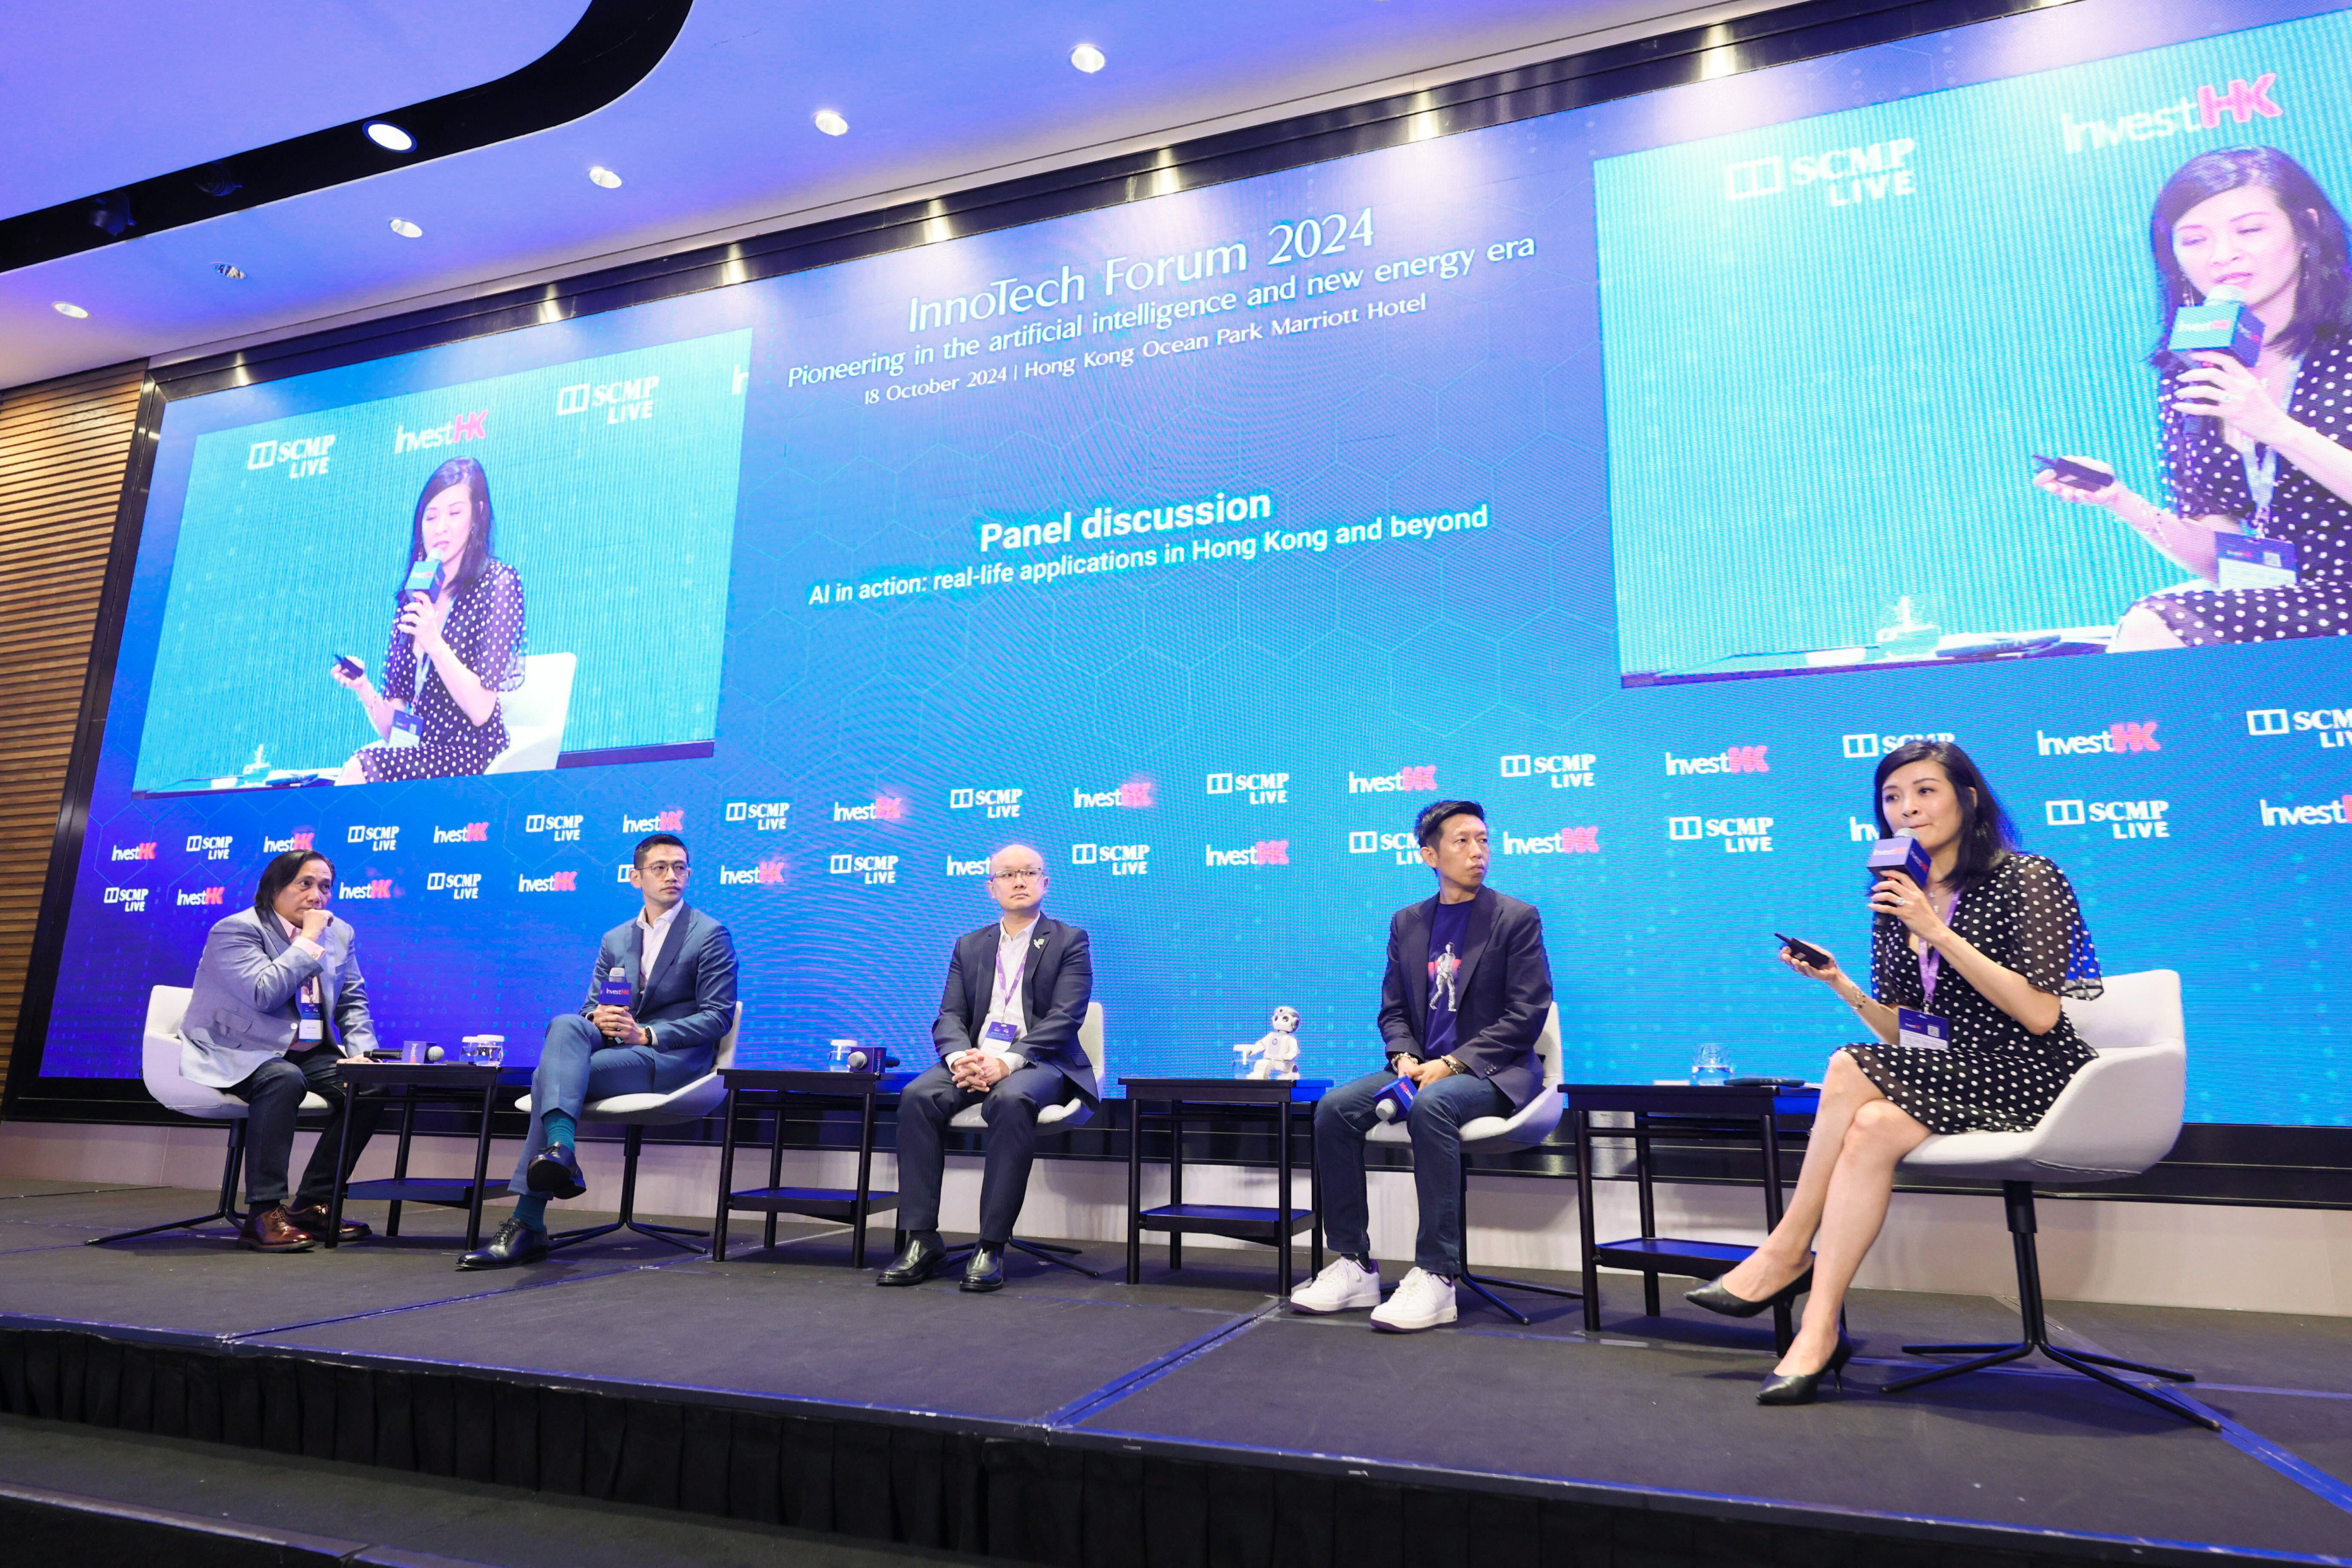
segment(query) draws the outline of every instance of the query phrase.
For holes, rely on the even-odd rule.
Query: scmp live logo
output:
[[[1499,760],[1499,776],[1505,778],[1528,777],[1539,774],[1547,776],[1550,788],[1588,788],[1593,785],[1596,753],[1568,753],[1543,755],[1521,753],[1503,755]]]
[[[246,468],[256,471],[266,470],[283,463],[291,480],[326,474],[331,461],[330,449],[338,437],[333,434],[290,440],[265,440],[250,445]]]
[[[2095,823],[2109,826],[2113,838],[2124,840],[2169,837],[2168,803],[2161,800],[2094,801],[2066,799],[2045,801],[2045,823],[2052,826],[2088,826]]]
[[[829,871],[832,876],[856,876],[866,885],[883,885],[896,883],[897,868],[900,857],[897,855],[859,855],[852,853],[835,853],[829,857]]]
[[[2293,710],[2275,709],[2245,710],[2248,734],[2260,737],[2285,735],[2291,733],[2315,733],[2321,748],[2352,747],[2352,709],[2337,708]]]

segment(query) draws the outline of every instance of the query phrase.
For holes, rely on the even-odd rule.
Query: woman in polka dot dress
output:
[[[334,677],[359,699],[381,741],[356,752],[341,776],[348,783],[480,774],[509,742],[499,696],[522,684],[526,622],[523,586],[515,569],[492,556],[492,510],[484,469],[474,458],[457,458],[440,465],[423,488],[413,521],[409,567],[433,554],[446,563],[444,586],[433,599],[396,593],[396,613],[384,663],[386,679],[380,694],[365,675]],[[394,731],[409,729],[400,716],[414,714],[414,744]]]
[[[2184,163],[2159,194],[2151,220],[2151,243],[2163,292],[2166,331],[2177,309],[2222,289],[2236,289],[2267,329],[2262,353],[2252,370],[2229,354],[2207,352],[2183,359],[2158,348],[2165,469],[2173,506],[2162,510],[2117,482],[2095,490],[2072,488],[2045,471],[2034,482],[2062,499],[2107,507],[2158,550],[2209,582],[2219,582],[2216,535],[2250,533],[2293,543],[2298,576],[2293,584],[2188,590],[2152,595],[2132,605],[2118,624],[2110,652],[2352,634],[2352,270],[2344,220],[2305,170],[2285,154],[2265,146],[2206,152]]]
[[[1851,1349],[1838,1331],[1843,1295],[1885,1219],[1896,1162],[1932,1133],[2031,1130],[2091,1055],[2063,1012],[2063,999],[2097,997],[2102,988],[2096,955],[2068,880],[2050,859],[2017,852],[2008,818],[1970,758],[1950,742],[1910,742],[1882,757],[1874,778],[1878,830],[1913,836],[1931,859],[1925,889],[1901,873],[1885,873],[1866,895],[1873,914],[1872,988],[1867,995],[1832,960],[1818,967],[1784,949],[1782,962],[1834,990],[1876,1038],[1843,1047],[1830,1059],[1800,1180],[1780,1224],[1746,1261],[1687,1298],[1710,1310],[1743,1317],[1810,1290],[1800,1333],[1759,1396],[1762,1404],[1810,1403],[1822,1373],[1841,1368]],[[1949,1023],[1948,1047],[1899,1045],[1898,1007],[1932,1012]]]

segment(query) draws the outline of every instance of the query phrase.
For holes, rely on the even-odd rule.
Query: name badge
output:
[[[1016,1042],[1019,1037],[1019,1028],[1010,1021],[999,1020],[989,1023],[983,1030],[983,1037],[987,1040],[1008,1047]]]
[[[420,722],[413,712],[405,710],[395,710],[392,716],[390,731],[385,742],[391,748],[403,749],[422,746]]]
[[[307,999],[301,999],[298,1001],[299,1016],[297,1037],[299,1041],[316,1043],[323,1039],[323,1025],[319,1005]]]
[[[1898,1008],[1898,1044],[1914,1048],[1944,1049],[1949,1047],[1950,1026],[1945,1017],[1907,1008]]]
[[[2291,542],[2243,534],[2216,533],[2217,585],[2222,590],[2267,588],[2294,585],[2298,582],[2296,546]]]

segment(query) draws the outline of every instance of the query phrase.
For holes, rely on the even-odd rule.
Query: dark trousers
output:
[[[937,1229],[944,1167],[943,1133],[950,1120],[973,1103],[984,1103],[983,1175],[980,1209],[980,1239],[996,1247],[1009,1241],[1023,1204],[1034,1158],[1038,1112],[1076,1091],[1067,1079],[1051,1068],[1031,1065],[1015,1069],[984,1094],[957,1088],[944,1061],[917,1077],[902,1093],[897,1121],[898,1226],[908,1231]]]
[[[1460,1126],[1480,1116],[1509,1116],[1517,1109],[1504,1092],[1485,1079],[1454,1074],[1418,1092],[1408,1118],[1418,1211],[1415,1264],[1428,1272],[1451,1278],[1465,1271],[1461,1189]],[[1322,1189],[1326,1241],[1332,1250],[1345,1256],[1370,1256],[1369,1209],[1365,1168],[1365,1135],[1377,1121],[1374,1099],[1397,1075],[1383,1069],[1333,1089],[1320,1100],[1314,1119],[1316,1154]]]
[[[336,1070],[341,1054],[332,1044],[322,1044],[268,1061],[227,1091],[248,1103],[246,1189],[248,1204],[256,1212],[287,1203],[289,1171],[297,1115],[307,1091],[326,1100],[331,1115],[312,1153],[292,1207],[325,1206],[331,1199],[339,1178],[347,1180],[378,1122],[383,1103],[375,1090],[361,1094],[352,1110],[349,1144],[341,1172],[336,1171],[335,1154],[345,1093]]]

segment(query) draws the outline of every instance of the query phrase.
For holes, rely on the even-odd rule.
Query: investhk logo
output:
[[[1285,866],[1289,865],[1287,839],[1257,842],[1247,847],[1222,850],[1213,847],[1204,847],[1206,868]]]
[[[2162,751],[2155,733],[2161,721],[2149,721],[2142,722],[2116,722],[2099,732],[2078,736],[2052,736],[2037,729],[2036,734],[2038,752],[2041,756],[2133,753]]]
[[[1770,771],[1766,756],[1769,745],[1731,746],[1719,755],[1685,758],[1679,758],[1669,752],[1664,754],[1665,773],[1670,775],[1717,774],[1767,773]]]
[[[152,860],[155,858],[156,846],[153,841],[147,841],[137,845],[121,846],[112,847],[110,858],[115,861],[138,860]]]
[[[2263,72],[2252,82],[2232,78],[2225,93],[2205,85],[2171,104],[2149,110],[2123,114],[2111,121],[2076,121],[2071,113],[2061,111],[2061,127],[2067,153],[2105,149],[2129,142],[2140,142],[2212,131],[2220,127],[2225,117],[2240,127],[2250,124],[2255,118],[2277,119],[2284,112],[2270,95],[2278,79],[2276,73]]]
[[[439,426],[411,432],[396,425],[394,451],[395,455],[443,447],[486,438],[485,424],[487,409],[473,413],[457,415]]]

